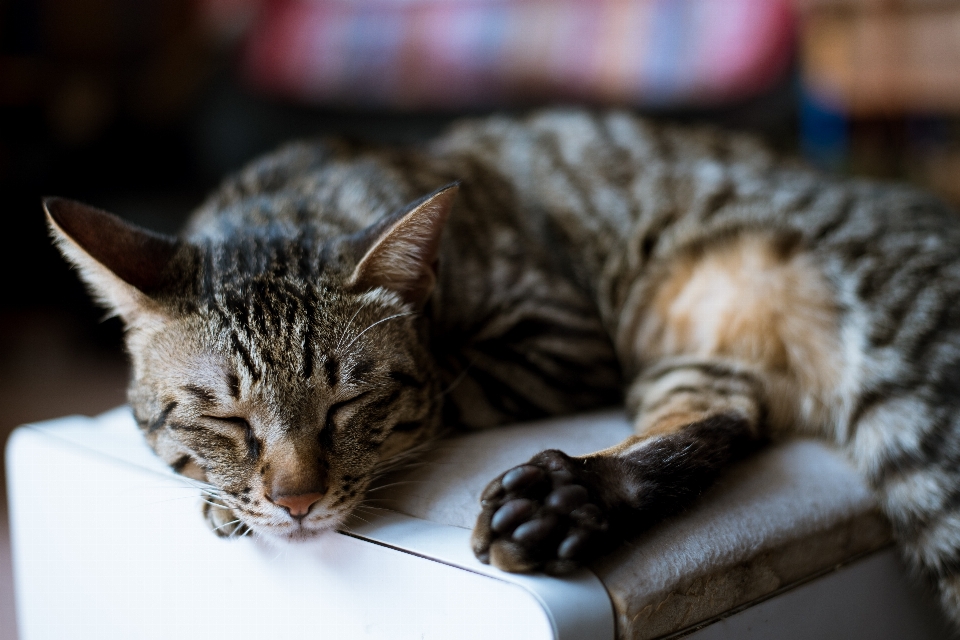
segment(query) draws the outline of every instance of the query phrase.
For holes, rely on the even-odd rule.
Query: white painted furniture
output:
[[[19,428],[6,449],[20,640],[175,638],[179,640],[223,638],[451,638],[594,639],[663,637],[681,632],[696,640],[770,638],[942,638],[937,611],[907,587],[872,498],[840,455],[816,443],[798,442],[777,446],[731,471],[694,509],[644,534],[577,575],[566,579],[506,574],[476,562],[467,544],[480,490],[497,473],[547,446],[578,454],[611,444],[630,431],[622,414],[614,412],[468,434],[445,442],[399,484],[378,494],[394,511],[362,515],[342,533],[331,533],[307,544],[271,547],[250,538],[227,541],[212,536],[199,516],[199,491],[167,469],[144,444],[127,409],[119,409],[95,418],[73,417]]]

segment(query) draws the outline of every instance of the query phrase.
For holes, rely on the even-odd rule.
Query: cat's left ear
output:
[[[348,282],[349,288],[360,291],[381,287],[397,292],[407,301],[416,305],[423,304],[433,289],[436,282],[437,264],[441,235],[458,190],[458,184],[454,183],[444,187],[414,203],[402,212],[368,230],[373,237],[372,242],[358,263]]]

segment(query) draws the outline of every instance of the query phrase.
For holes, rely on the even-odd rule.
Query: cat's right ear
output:
[[[163,286],[165,272],[178,248],[178,241],[174,238],[149,231],[128,223],[109,213],[74,201],[53,197],[42,200],[51,234],[57,246],[66,259],[76,267],[98,301],[131,325],[162,314],[159,305],[150,297]]]

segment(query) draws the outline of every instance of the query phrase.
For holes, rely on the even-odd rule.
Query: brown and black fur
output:
[[[637,434],[616,447],[580,458],[549,450],[494,480],[485,492],[472,543],[477,556],[509,571],[565,571],[694,500],[730,462],[770,439],[794,433],[817,434],[845,448],[875,489],[910,565],[937,584],[946,611],[960,622],[960,219],[936,198],[903,187],[835,179],[780,159],[745,137],[657,125],[620,112],[547,111],[522,119],[497,117],[465,123],[419,149],[384,149],[340,142],[295,143],[251,165],[209,197],[179,240],[146,233],[74,202],[47,202],[54,236],[100,298],[125,319],[134,371],[129,397],[149,442],[175,469],[209,483],[208,518],[220,534],[246,531],[294,539],[338,525],[379,473],[437,435],[442,424],[476,427],[577,411],[626,399]]]

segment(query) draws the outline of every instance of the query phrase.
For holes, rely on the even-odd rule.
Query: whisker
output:
[[[190,489],[192,490],[198,488],[191,486],[187,485],[183,486],[159,485],[154,485],[145,487],[147,489],[155,490],[156,489],[166,489],[177,490],[175,489],[184,490]]]
[[[226,495],[222,492],[216,492],[200,491],[201,495],[214,499],[223,499]]]
[[[197,492],[197,494],[215,499],[220,499],[224,497],[224,494],[221,492],[213,492],[195,489],[196,488],[189,488],[192,490]]]
[[[391,511],[393,510],[382,507],[378,507],[365,503],[368,501],[364,500],[364,501],[354,506],[354,509],[361,509],[359,508],[368,509],[372,509],[382,511]]]
[[[416,458],[415,462],[423,462],[421,455],[432,449],[435,443],[440,440],[441,434],[437,434],[429,439],[410,449],[387,460],[383,461],[373,468],[373,473],[374,477],[379,477],[386,473],[398,470],[412,458]]]
[[[358,334],[344,349],[349,350],[352,345],[363,335],[372,328],[382,323],[392,319],[408,316],[415,315],[415,312],[403,312],[401,313],[395,314],[379,320],[371,324]]]
[[[352,516],[368,524],[370,524],[372,523],[368,520],[360,516],[355,514],[351,514]]]
[[[361,311],[369,305],[373,298],[368,298],[355,312],[348,322],[343,331],[337,344],[335,351],[339,353],[340,347],[349,329],[352,325],[354,320]]]
[[[401,460],[402,464],[387,469],[382,473],[388,473],[392,474],[403,471],[407,471],[422,467],[438,467],[451,464],[457,464],[450,462],[444,462],[432,460],[416,459],[412,460]]]
[[[216,531],[224,527],[241,522],[240,518],[235,520],[225,523],[214,528],[213,531]]]
[[[371,493],[392,487],[400,485],[413,484],[423,484],[427,482],[424,480],[407,480],[394,482],[388,484],[375,487],[367,490],[367,493]]]
[[[210,484],[192,480],[193,479],[182,477],[177,479],[181,481],[186,485],[182,487],[174,487],[185,489],[189,488],[199,490],[210,495],[217,494],[223,495],[224,491]]]
[[[360,513],[374,517],[381,515],[371,511],[364,511],[355,510],[351,512],[351,516],[355,518],[361,518]]]
[[[143,503],[142,507],[143,506],[151,506],[166,503],[173,501],[181,500],[192,499],[196,497],[193,493],[192,495],[178,496],[173,498],[169,498]]]
[[[188,485],[199,487],[205,487],[216,488],[210,483],[194,479],[186,476],[180,475],[175,475],[176,479],[181,482]]]
[[[385,502],[393,502],[395,503],[400,501],[396,498],[389,498],[376,497],[366,499],[370,501]],[[382,509],[384,507],[375,507]],[[372,506],[371,504],[367,506]]]
[[[479,356],[474,356],[467,365],[448,386],[448,387],[440,392],[433,400],[438,400],[448,394],[462,382],[471,368],[475,365],[476,361]]]

